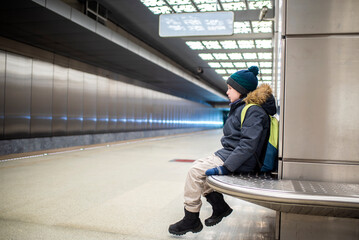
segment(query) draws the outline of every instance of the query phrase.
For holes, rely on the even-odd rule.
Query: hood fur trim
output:
[[[272,95],[272,90],[269,84],[263,84],[260,86],[255,90],[249,93],[245,99],[243,100],[247,103],[246,104],[252,103],[260,105],[264,104],[268,98]]]

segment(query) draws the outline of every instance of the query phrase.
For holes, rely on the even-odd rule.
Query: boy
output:
[[[201,199],[202,194],[212,206],[213,212],[211,216],[205,220],[205,226],[212,226],[218,223],[225,217],[231,214],[232,210],[224,200],[222,194],[214,191],[209,186],[206,181],[206,176],[213,175],[223,175],[238,172],[251,172],[259,170],[256,162],[263,157],[265,152],[265,144],[268,140],[269,128],[269,119],[268,114],[273,116],[276,112],[275,100],[269,85],[262,85],[257,89],[258,81],[257,77],[259,70],[255,65],[246,70],[242,70],[235,73],[230,76],[227,81],[228,89],[226,93],[230,101],[230,109],[229,116],[223,128],[224,135],[221,139],[222,148],[210,156],[206,158],[196,160],[188,173],[185,184],[184,195],[185,215],[183,219],[169,227],[169,233],[177,235],[181,235],[190,231],[195,233],[201,231],[203,226],[199,217],[199,212],[202,204]],[[253,106],[247,111],[245,120],[241,128],[241,112],[246,103],[255,103],[262,106]]]

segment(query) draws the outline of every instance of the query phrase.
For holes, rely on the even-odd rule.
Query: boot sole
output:
[[[232,213],[233,209],[229,208],[228,210],[216,218],[214,219],[206,219],[205,221],[205,225],[209,227],[212,226],[216,225],[217,224],[222,221],[223,218],[228,216]]]
[[[180,232],[176,232],[169,230],[170,233],[175,235],[179,235],[178,236],[186,234],[188,232],[196,233],[200,232],[203,228],[203,226],[201,222],[195,229],[191,229],[182,231]]]

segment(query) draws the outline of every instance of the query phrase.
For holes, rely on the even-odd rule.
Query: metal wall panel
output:
[[[127,87],[128,85],[122,82],[117,82],[117,103],[118,101],[117,108],[117,120],[118,118],[117,126],[117,130],[120,131],[125,131],[126,127],[127,101]]]
[[[52,120],[52,114],[53,72],[54,69],[53,64],[45,62],[38,60],[33,60],[32,76],[31,99],[31,120],[30,129],[31,137],[47,136],[51,136]]]
[[[105,77],[100,76],[98,77],[97,94],[97,120],[96,131],[99,132],[106,132],[108,129],[109,115],[108,111],[109,105],[109,79]]]
[[[134,96],[135,94],[135,86],[133,85],[128,85],[126,89],[126,125],[125,129],[128,131],[134,130],[134,129],[135,123],[134,125],[135,119],[135,106],[136,104]]]
[[[30,125],[31,91],[31,81],[32,63],[32,59],[10,53],[6,53],[6,70],[5,101],[5,119],[4,132],[6,138],[27,137],[30,135]]]
[[[79,134],[82,132],[83,114],[83,77],[84,73],[80,71],[70,68],[69,71],[68,94],[68,107],[67,130],[67,134],[71,135],[72,134]]]
[[[284,134],[283,157],[291,159],[306,159],[344,161],[350,161],[359,162],[359,130],[358,126],[359,118],[358,104],[359,100],[359,83],[358,79],[359,71],[358,65],[359,59],[359,37],[354,36],[346,37],[331,37],[303,38],[293,38],[287,39],[285,98]]]
[[[145,124],[144,122],[143,124],[143,117],[142,98],[142,88],[135,86],[133,86],[135,90],[134,91],[133,101],[134,105],[134,128],[135,130],[139,130],[142,129]]]
[[[359,0],[314,0],[287,0],[287,13],[286,34],[318,34],[325,33],[323,34],[342,33],[359,33]]]
[[[322,162],[317,163],[313,163],[300,161],[296,162],[284,161],[283,163],[283,167],[285,170],[283,173],[283,179],[303,180],[318,181],[338,182],[347,183],[359,183],[359,174],[357,174],[359,170],[359,164],[338,164]]]
[[[63,67],[55,64],[54,67],[54,80],[53,84],[52,115],[53,116],[52,123],[52,135],[66,135],[67,129],[67,122],[68,116],[67,118],[68,95],[68,78],[69,70],[67,67]]]
[[[83,115],[83,132],[89,133],[97,131],[96,130],[97,115],[96,113],[97,105],[96,107],[97,97],[97,76],[93,74],[85,73],[84,74],[84,97],[83,110],[84,108]]]
[[[6,61],[6,56],[5,52],[1,51],[0,52],[0,139],[3,138],[4,134],[4,120],[5,114],[4,110],[5,106],[5,77],[6,71],[5,73]]]
[[[117,116],[117,81],[112,79],[110,79],[109,84],[109,122],[108,131],[113,132],[117,131],[117,121],[118,123]]]

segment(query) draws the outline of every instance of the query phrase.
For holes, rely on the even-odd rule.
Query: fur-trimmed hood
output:
[[[277,111],[276,106],[275,99],[272,93],[272,91],[271,87],[267,84],[263,84],[260,86],[255,90],[249,93],[246,98],[245,97],[243,101],[247,104],[252,103],[256,104],[261,105],[264,110],[270,115],[275,115]]]

